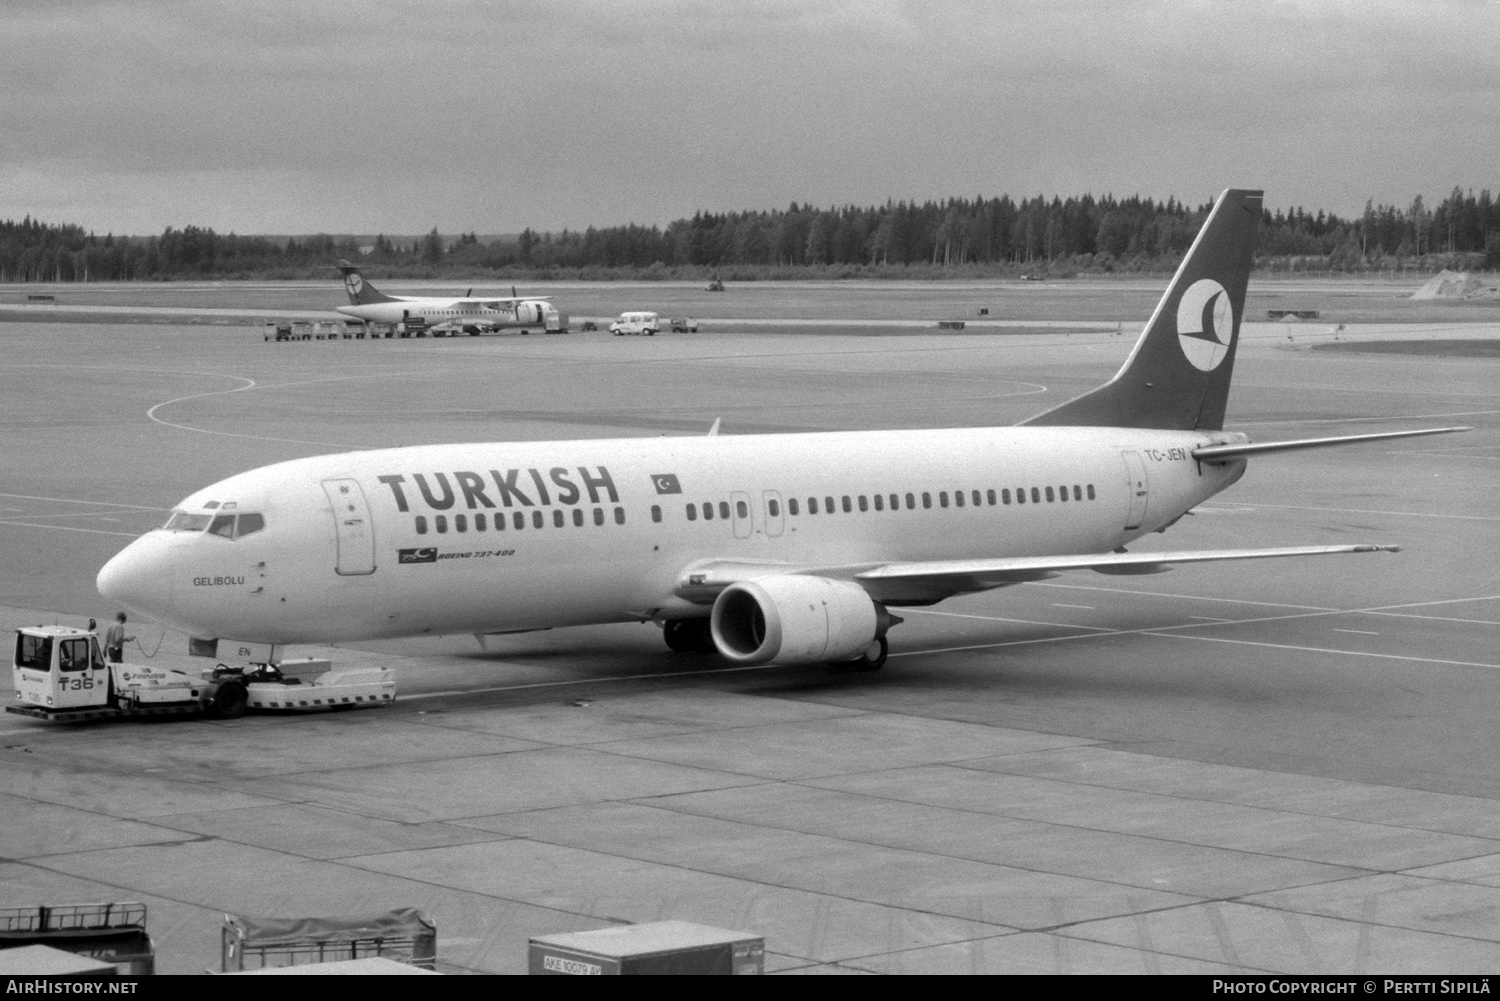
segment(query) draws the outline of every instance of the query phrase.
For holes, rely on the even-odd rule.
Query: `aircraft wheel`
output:
[[[884,667],[888,657],[888,640],[882,635],[876,639],[864,652],[849,665],[854,671],[869,672],[877,671]]]
[[[243,715],[248,703],[248,692],[243,683],[235,680],[226,680],[218,685],[207,698],[206,711],[209,717],[217,719],[236,719]]]

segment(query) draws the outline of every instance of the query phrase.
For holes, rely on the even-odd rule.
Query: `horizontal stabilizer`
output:
[[[1265,443],[1253,443],[1213,445],[1198,448],[1193,451],[1193,457],[1200,461],[1220,461],[1255,455],[1342,445],[1361,442],[1452,433],[1470,431],[1472,427],[1459,426],[1453,427],[1344,436]]]

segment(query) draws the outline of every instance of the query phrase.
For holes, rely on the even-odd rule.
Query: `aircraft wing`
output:
[[[1355,553],[1400,551],[1398,546],[1367,544],[1215,550],[1197,550],[1139,553],[1115,553],[885,564],[852,575],[878,601],[912,600],[928,597],[935,598],[1056,577],[1063,571],[1086,569],[1109,575],[1139,575],[1165,572],[1180,563],[1207,562]]]
[[[680,578],[676,594],[697,604],[710,604],[724,588],[738,581],[780,574],[820,576],[857,582],[878,602],[898,604],[932,603],[959,594],[1054,578],[1068,570],[1090,570],[1109,575],[1139,575],[1165,572],[1177,564],[1186,563],[1359,553],[1400,551],[1398,546],[1372,544],[1128,553],[1090,554],[831,566],[817,566],[767,562],[707,561],[689,567]]]
[[[528,296],[526,297],[498,298],[488,298],[480,300],[469,299],[459,300],[454,303],[454,308],[495,309],[524,302],[545,302],[550,301],[550,296]]]

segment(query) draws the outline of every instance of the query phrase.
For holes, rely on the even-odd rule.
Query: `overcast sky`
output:
[[[1003,194],[1138,194],[1206,202],[1225,186],[1265,187],[1271,207],[1298,205],[1356,215],[1368,199],[1406,206],[1417,193],[1439,199],[1456,186],[1500,192],[1500,0],[1026,0],[1018,3],[797,0],[643,0],[503,2],[476,0],[161,0],[2,0],[0,13],[0,218],[36,217],[104,232],[147,234],[191,224],[244,233],[500,232],[627,223],[661,224],[694,212]]]

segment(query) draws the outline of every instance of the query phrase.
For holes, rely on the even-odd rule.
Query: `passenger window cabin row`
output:
[[[505,531],[507,527],[506,512],[496,512],[491,521],[485,513],[479,512],[472,515],[456,514],[451,516],[451,530],[458,533],[490,531],[492,525],[494,531]],[[607,520],[604,508],[594,507],[591,519],[586,517],[583,508],[572,508],[570,517],[562,508],[553,508],[550,521],[553,528],[564,528],[571,522],[572,527],[583,527],[590,519],[594,526],[604,526]],[[510,512],[510,523],[512,530],[519,531],[528,528],[527,511]],[[450,529],[450,516],[439,514],[432,517],[432,530],[439,534],[447,534]],[[543,510],[531,510],[529,520],[531,529],[543,529],[547,526],[549,519]],[[428,519],[423,514],[415,517],[415,528],[418,535],[429,534]],[[613,507],[613,520],[616,525],[624,525],[626,521],[625,508]]]
[[[1010,488],[964,491],[937,491],[935,499],[939,509],[973,507],[1078,502],[1097,499],[1094,484],[1063,485]],[[806,497],[805,510],[808,515],[896,510],[932,509],[934,505],[934,493],[903,493],[845,496]],[[686,503],[685,514],[688,521],[705,520],[728,520],[732,514],[729,501]],[[804,512],[801,499],[793,497],[786,500],[786,514],[798,517]],[[773,498],[767,500],[767,513],[773,518],[781,516],[780,502]],[[742,500],[736,500],[734,514],[742,519],[749,517],[748,504]],[[660,521],[658,508],[653,507],[653,521]]]

